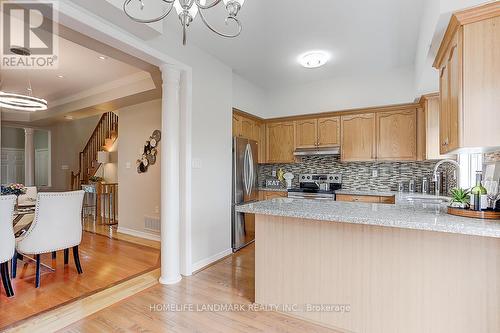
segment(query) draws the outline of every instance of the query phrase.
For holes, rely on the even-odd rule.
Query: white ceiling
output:
[[[2,68],[0,71],[0,75],[2,82],[1,90],[16,93],[27,93],[28,81],[31,81],[34,96],[46,99],[50,104],[56,101],[91,90],[97,86],[122,79],[142,71],[138,68],[134,67],[123,62],[110,58],[103,60],[99,59],[100,54],[94,51],[60,37],[58,37],[59,41],[59,64],[58,69],[49,70],[49,69],[10,70]],[[58,78],[58,75],[63,75],[65,78]]]
[[[243,24],[243,31],[240,37],[233,39],[226,39],[216,36],[206,28],[198,16],[188,31],[188,43],[192,43],[216,57],[234,69],[234,71],[255,84],[267,89],[285,85],[296,85],[338,76],[355,75],[368,72],[377,73],[403,68],[414,68],[416,50],[422,13],[425,0],[380,0],[376,1],[322,0],[295,1],[283,0],[246,0],[239,16]],[[304,69],[298,65],[296,59],[299,54],[312,49],[321,49],[331,53],[332,59],[326,66],[318,69]],[[207,12],[208,19],[219,28],[224,28],[224,17],[225,11],[221,5]],[[167,34],[176,34],[180,43],[181,38],[178,20],[173,12],[166,20],[165,29]]]

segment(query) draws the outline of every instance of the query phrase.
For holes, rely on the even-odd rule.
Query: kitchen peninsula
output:
[[[394,205],[280,198],[244,205],[237,208],[240,212],[256,214],[255,303],[263,304],[299,305],[291,314],[346,332],[471,332],[482,326],[482,331],[500,332],[500,285],[498,279],[500,275],[500,222],[470,219],[447,215],[443,205],[427,205],[398,199]],[[327,307],[325,311],[311,311],[304,307],[309,304]]]

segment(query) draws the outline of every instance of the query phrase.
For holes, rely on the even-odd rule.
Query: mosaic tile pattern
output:
[[[431,181],[434,166],[437,161],[408,162],[340,162],[339,156],[307,156],[302,158],[302,161],[294,164],[263,164],[259,166],[259,184],[263,183],[267,177],[271,177],[273,168],[277,170],[281,168],[286,172],[292,172],[295,176],[293,182],[293,186],[298,186],[298,174],[307,173],[338,173],[342,175],[343,179],[343,189],[360,190],[397,191],[398,181],[403,181],[407,190],[408,182],[412,179],[416,180],[417,192],[421,192],[421,186],[422,178],[426,177]],[[443,166],[443,178],[448,189],[454,188],[455,184],[453,168]],[[378,176],[372,177],[372,170],[377,170]],[[431,183],[431,192],[435,186]]]
[[[485,154],[485,160],[486,162],[495,161],[500,161],[500,152],[495,152],[493,153]]]

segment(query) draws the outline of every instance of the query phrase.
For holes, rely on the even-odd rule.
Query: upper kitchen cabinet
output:
[[[324,118],[319,118],[317,121],[317,129],[318,147],[329,147],[336,146],[340,145],[340,117],[326,117]]]
[[[232,132],[233,136],[240,137],[242,134],[242,118],[240,115],[236,114],[233,111],[232,120]]]
[[[318,124],[317,119],[306,119],[304,120],[299,120],[294,122],[295,132],[296,148],[315,148],[318,144]]]
[[[440,106],[441,101],[440,98],[439,93],[435,93],[422,96],[420,103],[423,109],[424,115],[423,123],[424,135],[424,139],[423,146],[425,147],[424,156],[424,160],[437,160],[450,158],[454,155],[442,155],[440,152],[440,111],[441,107]]]
[[[233,110],[232,123],[233,132],[233,136],[241,137],[252,140],[256,141],[258,145],[259,156],[258,157],[258,163],[265,163],[266,158],[265,131],[265,125],[263,121],[256,117],[253,117],[242,112],[238,110]]]
[[[293,121],[285,121],[283,122],[271,122],[266,124],[266,133],[267,157],[266,161],[269,163],[290,163],[294,162],[294,150],[295,144],[294,125]]]
[[[396,160],[400,161],[417,159],[417,115],[416,110],[400,110],[402,111],[380,112],[376,114],[377,152],[377,159],[382,160]]]
[[[440,154],[457,153],[463,151],[473,152],[500,150],[500,133],[497,120],[500,109],[500,3],[499,1],[476,7],[453,14],[435,60],[434,67],[439,70],[440,88],[440,121],[439,125],[440,139]]]
[[[322,118],[300,120],[294,121],[295,129],[296,148],[306,148],[327,147],[340,146],[340,117],[324,117]]]
[[[347,115],[341,117],[341,159],[344,161],[368,161],[376,159],[376,138],[375,113],[364,113],[366,114]]]

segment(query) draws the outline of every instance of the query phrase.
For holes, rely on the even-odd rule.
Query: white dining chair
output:
[[[37,289],[40,285],[40,255],[46,253],[53,253],[60,250],[64,250],[65,258],[65,264],[68,263],[69,248],[73,248],[73,255],[76,267],[79,274],[83,273],[79,258],[78,246],[80,245],[82,237],[82,229],[81,216],[84,193],[84,191],[78,191],[55,193],[39,193],[37,197],[34,220],[30,227],[21,237],[16,240],[16,253],[13,260],[12,277],[16,277],[17,257],[25,255],[34,255],[36,262],[36,278],[35,282]]]
[[[16,200],[16,196],[12,195],[7,196],[0,196],[0,269],[2,282],[7,296],[10,297],[14,296],[14,292],[11,283],[9,272],[8,264],[15,252],[15,240],[13,228],[13,217]]]
[[[28,186],[30,187],[26,187],[26,193],[19,196],[18,199],[18,206],[31,206],[35,205],[36,200],[37,196],[37,187],[33,186]]]

